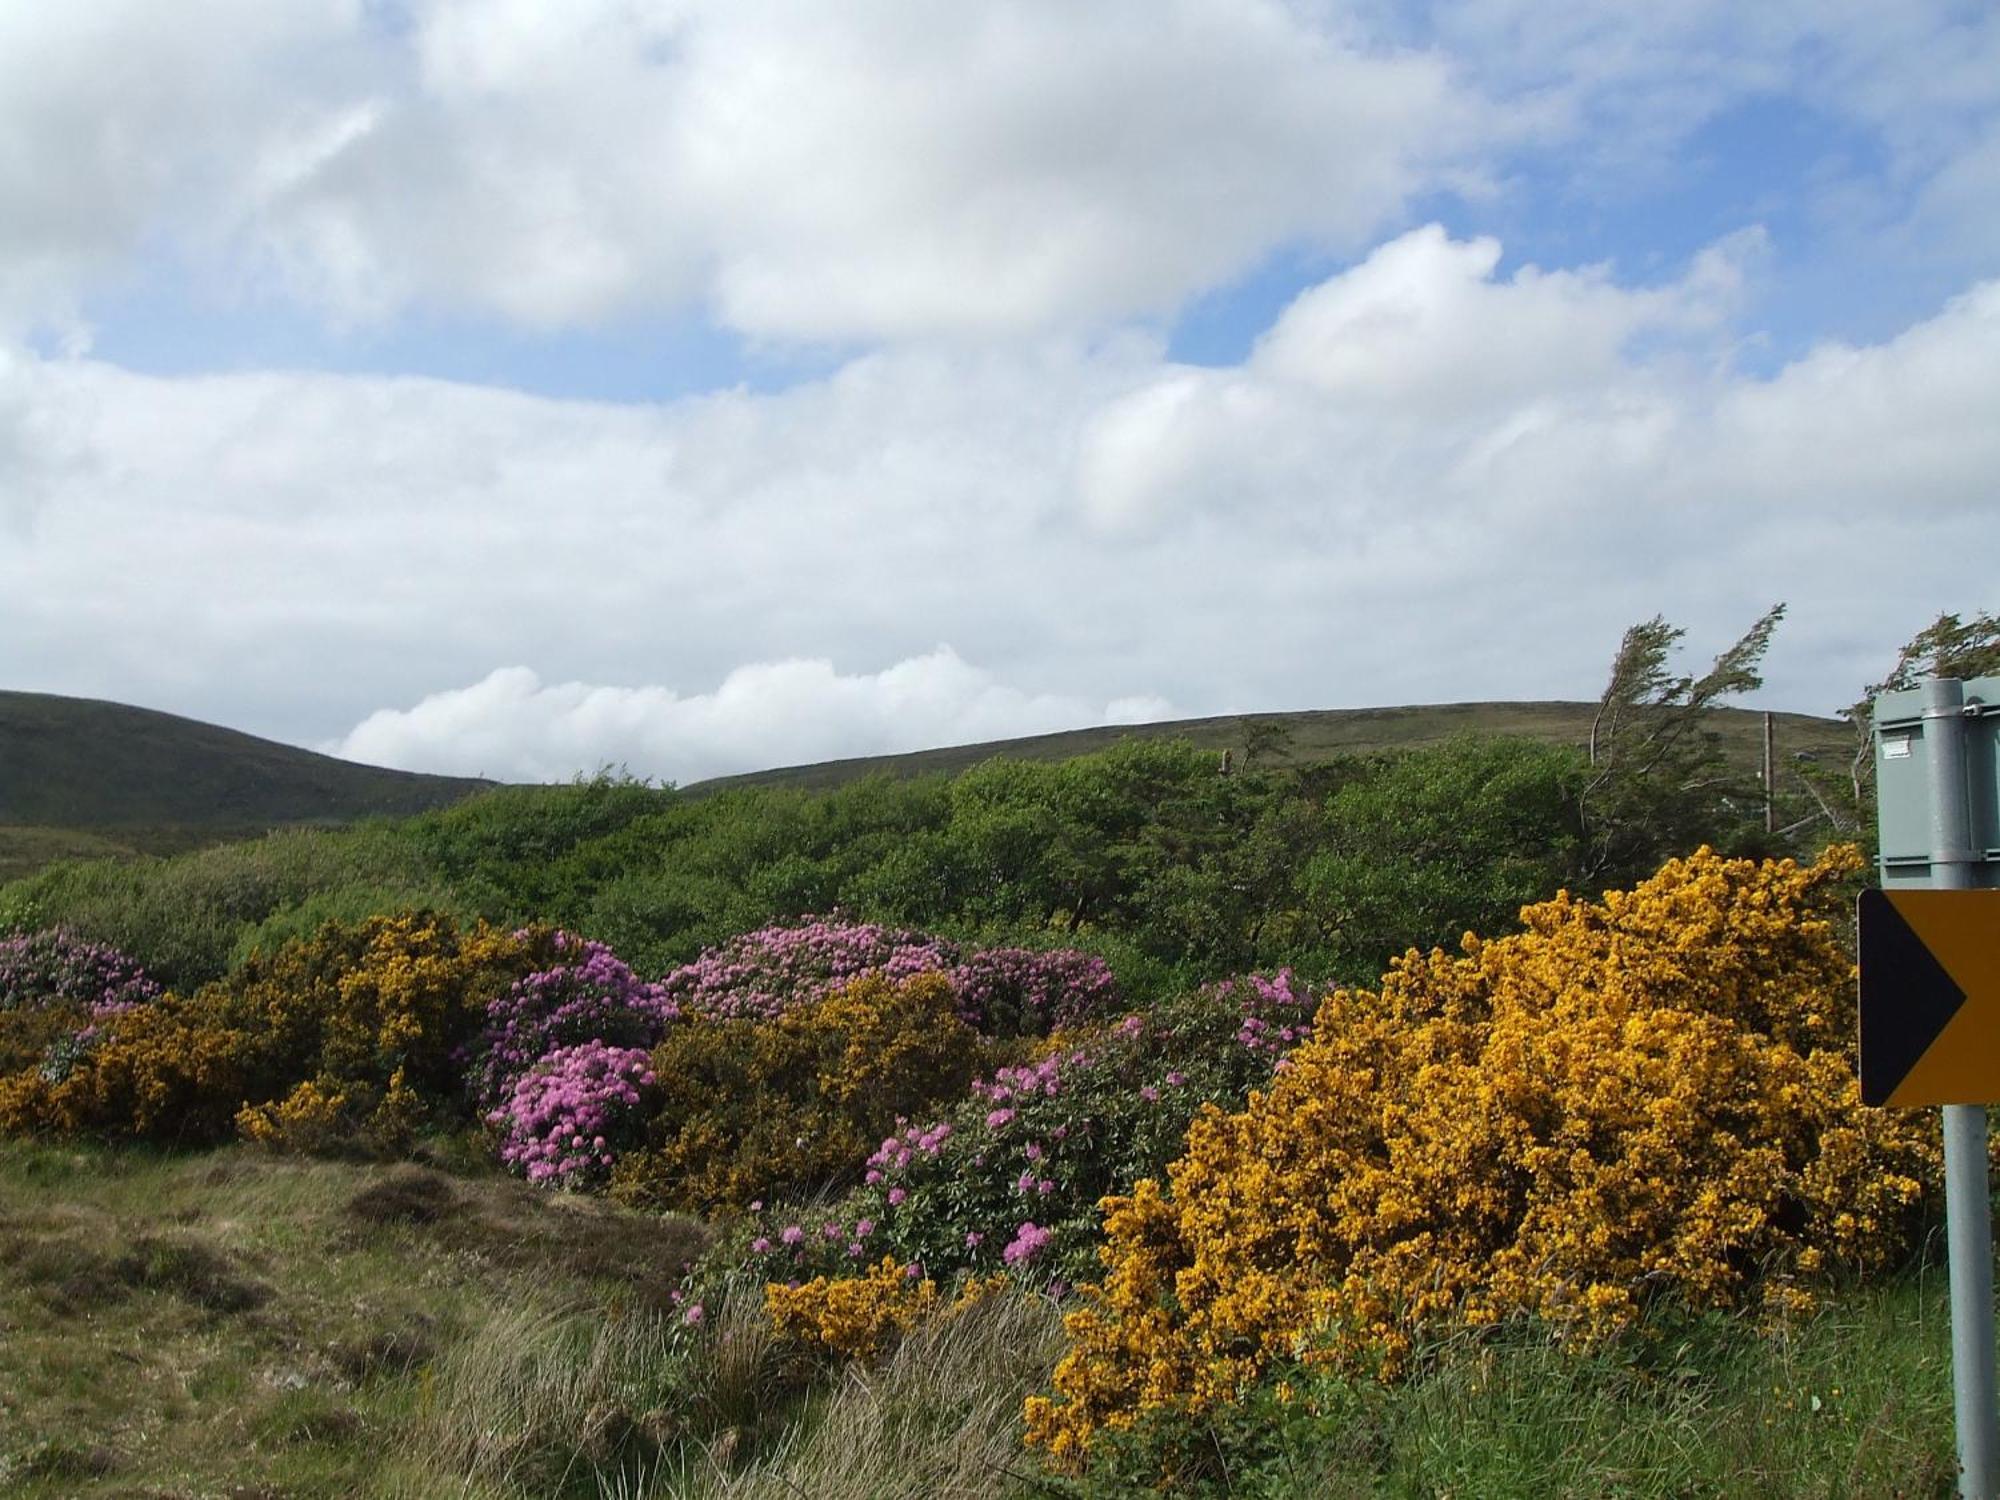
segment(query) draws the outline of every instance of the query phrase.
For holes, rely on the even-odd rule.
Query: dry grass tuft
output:
[[[1014,1492],[1034,1467],[1019,1446],[1022,1398],[1043,1385],[1062,1347],[1060,1314],[1045,1298],[1012,1292],[920,1326],[877,1368],[849,1365],[846,1376],[819,1404],[799,1416],[776,1449],[741,1463],[742,1448],[728,1428],[704,1449],[685,1452],[677,1465],[607,1482],[605,1492],[619,1500],[943,1500],[984,1500]]]
[[[372,1225],[403,1224],[428,1225],[450,1216],[459,1206],[460,1196],[446,1177],[439,1173],[415,1166],[398,1166],[348,1199],[346,1211],[353,1220]]]

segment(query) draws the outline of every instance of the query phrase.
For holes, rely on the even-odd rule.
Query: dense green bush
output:
[[[1521,907],[1547,897],[1571,878],[1581,842],[1575,803],[1588,767],[1576,751],[1527,741],[1467,738],[1434,751],[1386,757],[1329,797],[1320,845],[1301,872],[1302,901],[1343,979],[1371,983],[1389,957],[1407,947],[1453,946],[1468,930],[1489,933],[1510,929]]]
[[[1525,741],[1463,738],[1434,748],[1221,775],[1218,757],[1182,742],[1131,741],[1062,763],[994,759],[958,776],[875,777],[825,792],[750,786],[696,797],[608,777],[557,787],[503,788],[415,818],[345,831],[294,832],[169,860],[64,865],[0,889],[0,929],[60,925],[130,952],[167,983],[186,990],[331,918],[346,921],[418,905],[503,923],[548,921],[611,944],[642,973],[656,977],[741,933],[822,911],[930,932],[968,946],[1076,947],[1106,957],[1132,1000],[1158,999],[1223,974],[1290,964],[1304,973],[1367,982],[1407,943],[1453,942],[1463,930],[1505,931],[1519,905],[1633,873],[1609,856],[1650,867],[1702,839],[1735,849],[1756,838],[1741,814],[1707,792],[1625,771],[1605,782],[1572,750]]]
[[[168,859],[125,863],[99,862],[61,864],[0,891],[0,926],[61,926],[78,936],[127,951],[165,985],[186,991],[226,973],[246,927],[255,927],[321,893],[388,887],[399,892],[428,887],[423,859],[395,826],[380,824],[345,830],[289,830]],[[377,911],[401,909],[401,902]]]

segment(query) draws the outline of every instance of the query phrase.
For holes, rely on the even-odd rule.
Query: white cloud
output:
[[[781,0],[413,0],[394,8],[357,0],[183,0],[168,25],[142,0],[22,6],[0,15],[0,139],[23,143],[0,157],[0,332],[33,323],[84,339],[79,310],[92,290],[166,259],[222,297],[287,295],[339,321],[448,309],[545,329],[696,309],[758,337],[838,341],[1090,329],[1166,313],[1290,246],[1353,254],[1433,193],[1499,194],[1525,160],[1601,191],[1674,173],[1687,134],[1731,105],[1789,98],[1880,139],[1883,165],[1828,164],[1825,203],[1913,194],[1926,236],[1984,253],[1992,218],[1974,213],[2000,101],[2000,19],[1940,0],[1891,6],[1677,0],[1637,7],[1461,0],[1431,7],[1276,0],[1024,0],[1002,7],[859,0],[804,8]]]
[[[229,290],[279,289],[341,320],[394,317],[413,305],[488,313],[541,329],[702,305],[739,330],[791,340],[1030,330],[1164,311],[1294,239],[1352,249],[1464,156],[1480,114],[1436,55],[1384,48],[1271,0],[1121,0],[1086,8],[1045,0],[988,8],[870,0],[807,8],[772,0],[577,0],[557,7],[506,0],[413,0],[400,27],[360,0],[187,0],[167,27],[150,5],[117,0],[100,6],[20,8],[0,20],[0,131],[34,147],[0,154],[0,320],[55,322],[72,313],[79,292],[167,245]]]
[[[1089,725],[1142,722],[1170,717],[1171,705],[1157,698],[1123,698],[1100,704],[1012,688],[942,646],[872,674],[842,674],[826,659],[795,659],[736,667],[712,693],[682,696],[666,686],[618,687],[571,682],[546,685],[527,667],[499,668],[474,685],[431,694],[408,710],[379,709],[327,750],[354,760],[460,774],[485,774],[513,780],[556,780],[609,765],[681,783],[768,766],[990,741]]]
[[[0,526],[0,652],[9,684],[143,702],[297,740],[337,740],[389,704],[369,753],[499,772],[512,765],[568,772],[620,757],[686,777],[682,743],[733,766],[879,748],[906,676],[912,743],[1098,719],[1132,696],[1194,714],[1458,699],[1590,696],[1621,628],[1658,611],[1725,640],[1779,597],[1794,607],[1770,661],[1774,703],[1817,710],[1846,702],[1936,610],[1990,605],[2000,447],[1989,398],[2000,385],[2000,284],[1983,284],[1884,344],[1825,347],[1763,379],[1730,367],[1731,325],[1712,320],[1729,278],[1704,260],[1675,282],[1629,289],[1600,271],[1498,275],[1489,247],[1419,231],[1301,297],[1244,364],[1218,372],[1171,365],[1148,340],[884,351],[779,395],[732,392],[648,407],[561,402],[433,381],[276,374],[159,380],[82,359],[0,363],[0,495],[34,487],[35,507]],[[818,706],[811,731],[767,706],[792,693]],[[1353,358],[1358,345],[1385,371],[1378,389]]]
[[[17,5],[0,12],[0,262],[0,334],[39,324],[79,336],[77,301],[91,285],[129,271],[134,254],[156,237],[208,240],[227,231],[231,205],[243,189],[247,152],[310,126],[327,79],[348,71],[357,6],[347,0],[298,0],[275,6],[256,0],[191,0],[167,14],[145,0],[97,0],[85,5]]]

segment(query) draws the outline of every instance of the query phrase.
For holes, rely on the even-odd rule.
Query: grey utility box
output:
[[[1917,689],[1879,694],[1873,704],[1881,884],[1889,890],[1931,885],[1932,843],[1929,747],[1925,744],[1924,692]],[[1969,868],[1974,888],[2000,888],[2000,752],[2000,677],[1981,677],[1963,682],[1964,699],[1966,798],[1976,857]]]

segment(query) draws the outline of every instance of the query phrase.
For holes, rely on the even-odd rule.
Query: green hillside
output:
[[[256,834],[278,825],[343,823],[374,814],[406,815],[450,804],[491,783],[364,766],[171,714],[110,702],[0,690],[0,879],[63,857],[172,852]]]

